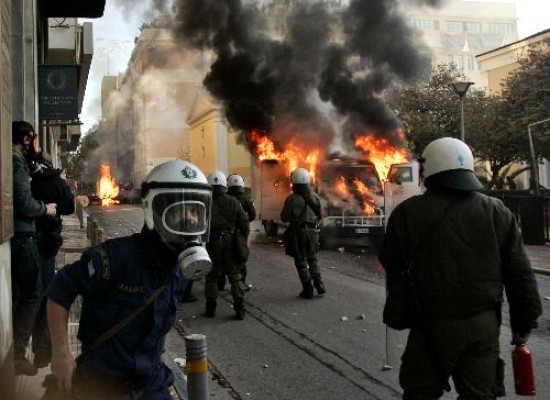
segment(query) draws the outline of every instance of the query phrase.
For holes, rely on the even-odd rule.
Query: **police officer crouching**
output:
[[[171,399],[169,389],[174,379],[172,372],[162,361],[166,335],[175,323],[177,303],[186,279],[199,279],[210,270],[211,264],[207,251],[202,245],[208,237],[211,188],[202,172],[192,164],[178,159],[158,165],[152,170],[142,186],[142,197],[145,225],[140,233],[108,240],[86,251],[80,260],[61,269],[56,275],[48,291],[48,320],[51,332],[53,356],[51,368],[60,388],[82,400],[113,399]],[[68,323],[69,311],[78,294],[83,297],[78,338],[82,344],[82,353],[75,361],[70,352],[68,341]]]
[[[248,238],[250,230],[248,219],[241,205],[237,199],[227,194],[227,177],[222,171],[215,171],[208,176],[208,181],[212,187],[213,193],[213,200],[212,204],[210,236],[207,247],[213,266],[210,272],[206,277],[205,291],[206,301],[206,308],[205,315],[210,318],[215,317],[218,292],[218,283],[222,274],[227,274],[231,286],[231,291],[233,298],[233,306],[237,319],[241,320],[245,317],[244,296],[244,286],[236,257],[235,235],[243,235]]]

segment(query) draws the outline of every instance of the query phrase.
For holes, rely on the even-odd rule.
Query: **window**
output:
[[[462,31],[463,26],[462,22],[458,21],[446,21],[446,30],[452,32],[458,32]]]
[[[464,31],[471,32],[481,32],[481,24],[477,22],[465,22],[464,25]]]
[[[473,56],[467,56],[467,69],[471,71],[475,70],[476,68],[476,64]]]
[[[513,33],[514,31],[514,25],[511,23],[489,23],[488,22],[487,27],[488,32],[493,33]]]
[[[439,30],[439,21],[432,20],[416,19],[411,19],[411,25],[415,27],[420,30],[427,31]]]
[[[457,62],[458,68],[462,71],[464,71],[465,68],[464,63],[464,57],[462,56],[457,56]]]

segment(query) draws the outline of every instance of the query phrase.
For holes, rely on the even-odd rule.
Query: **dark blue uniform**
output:
[[[175,323],[177,299],[181,297],[181,288],[186,285],[177,265],[177,256],[161,245],[155,233],[144,228],[142,232],[126,237],[109,240],[85,252],[80,260],[61,269],[57,274],[47,293],[48,298],[69,310],[77,295],[82,295],[82,306],[78,336],[82,344],[82,355],[77,359],[76,388],[86,392],[99,387],[108,387],[126,399],[129,393],[141,393],[136,398],[151,400],[171,399],[168,389],[173,382],[173,374],[160,360],[164,347],[165,336]],[[98,337],[144,303],[149,296],[162,285],[167,286],[150,306],[125,327],[96,349],[91,351],[86,350]]]

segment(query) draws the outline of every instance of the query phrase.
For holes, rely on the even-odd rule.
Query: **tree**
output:
[[[458,98],[449,85],[455,80],[465,78],[455,65],[440,65],[433,71],[432,75],[415,87],[401,88],[391,96],[393,107],[404,125],[405,135],[410,148],[413,152],[420,153],[428,143],[435,139],[445,136],[460,137],[460,117],[458,105]]]
[[[488,188],[502,188],[510,174],[516,175],[519,171],[511,171],[510,164],[528,159],[528,144],[526,140],[525,131],[517,128],[522,123],[510,118],[516,113],[511,111],[512,105],[508,99],[497,96],[488,96],[484,91],[471,89],[467,94],[464,101],[465,125],[465,140],[471,148],[477,160],[487,162],[488,166],[485,170],[488,176],[486,180]],[[439,65],[427,80],[415,87],[401,89],[394,96],[394,106],[404,125],[405,135],[411,150],[419,154],[430,141],[443,136],[460,137],[460,115],[459,98],[450,87],[451,83],[456,80],[464,80],[465,78],[455,65]]]
[[[516,134],[523,137],[523,151],[525,160],[530,160],[527,132],[527,125],[550,118],[550,38],[529,47],[526,56],[518,60],[519,68],[512,72],[503,84],[502,96],[507,105],[507,117],[510,124],[510,130],[515,130]],[[538,157],[550,158],[550,123],[537,127],[534,135],[535,149]]]
[[[525,160],[525,135],[515,130],[509,119],[509,105],[501,96],[487,96],[484,92],[475,91],[470,98],[468,114],[470,122],[468,130],[468,143],[471,147],[476,158],[485,162],[489,165],[487,171],[488,177],[486,188],[502,189],[509,179],[526,169],[512,170],[511,165]]]

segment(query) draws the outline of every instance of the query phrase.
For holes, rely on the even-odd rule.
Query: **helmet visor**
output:
[[[152,205],[153,217],[155,228],[161,235],[170,241],[180,241],[175,238],[183,236],[201,236],[208,232],[208,216],[210,209],[210,191],[178,191],[158,194],[153,198]]]
[[[200,235],[206,231],[206,208],[203,202],[192,201],[182,201],[168,206],[165,210],[162,219],[165,227],[169,232],[177,234],[185,234]]]

